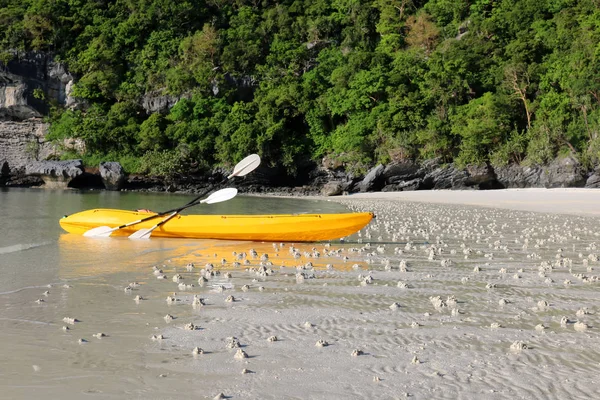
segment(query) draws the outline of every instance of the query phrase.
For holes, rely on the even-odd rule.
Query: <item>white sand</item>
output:
[[[445,190],[390,192],[374,192],[353,194],[345,197],[352,199],[378,199],[449,204],[457,204],[508,209],[551,213],[600,216],[600,190],[575,188],[544,189],[540,188],[532,188],[528,189],[514,189],[475,191],[469,191],[459,190],[455,191]]]
[[[378,193],[335,198],[353,209],[374,211],[378,217],[364,230],[342,243],[297,244],[297,258],[290,251],[291,243],[275,249],[271,243],[157,240],[134,244],[119,239],[100,241],[98,247],[80,245],[81,237],[63,239],[62,282],[54,284],[42,305],[35,303],[45,288],[33,288],[3,295],[6,316],[26,314],[28,318],[2,325],[12,369],[0,375],[0,385],[6,398],[30,398],[39,392],[50,398],[78,398],[86,396],[153,399],[214,398],[220,394],[232,399],[585,399],[597,398],[600,381],[600,260],[600,220],[594,207],[595,191],[519,190],[515,191]],[[249,265],[233,266],[233,251],[250,253],[253,248],[258,257],[246,256]],[[198,286],[201,271],[209,261],[219,273]],[[61,330],[65,316],[79,319],[66,333]],[[158,265],[168,279],[157,280],[152,265]],[[273,265],[259,265],[265,252]],[[194,305],[194,294],[203,299],[205,306]],[[555,214],[516,210],[516,206]],[[193,271],[185,267],[190,262],[196,263]],[[197,346],[204,354],[192,354]],[[146,300],[133,301],[138,294]],[[93,337],[100,331],[107,337]],[[328,346],[316,346],[322,339]]]

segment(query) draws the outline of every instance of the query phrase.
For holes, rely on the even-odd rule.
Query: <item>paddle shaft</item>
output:
[[[186,209],[191,207],[202,203],[203,202],[198,200],[205,195],[203,194],[196,199],[181,207],[152,215],[142,219],[135,221],[114,228],[112,229],[117,230],[151,220],[157,218],[164,216],[171,213],[176,214]]]
[[[134,225],[164,216],[168,214],[174,213],[176,214],[190,207],[197,205],[201,203],[200,199],[210,192],[212,188],[206,190],[201,194],[194,199],[189,202],[185,205],[181,207],[158,213],[139,220],[128,223],[115,228],[115,231],[129,226]],[[232,174],[228,177],[222,180],[218,185],[225,183],[231,176],[237,176]]]
[[[198,201],[199,198],[204,196],[203,195],[194,201],[189,203],[172,212],[164,219],[158,223],[148,231],[151,232],[155,229],[161,226],[177,215],[179,212],[187,208],[200,204],[204,203],[204,201]],[[165,215],[170,213],[166,212]]]
[[[151,232],[159,227],[177,215],[177,212],[173,212],[167,217],[155,225],[154,227],[150,228],[147,234]]]
[[[128,223],[115,228],[103,227],[94,228],[84,233],[84,236],[110,236],[110,233],[120,229],[141,223],[155,218],[162,217],[168,214],[172,213],[176,214],[185,209],[200,203],[198,200],[212,190],[212,187],[203,193],[183,206],[181,207],[158,213],[139,220]],[[244,176],[258,167],[260,163],[260,157],[256,154],[252,154],[245,158],[236,165],[232,173],[224,179],[219,185],[231,178],[237,176]],[[211,203],[210,199],[211,195],[208,199],[201,201]],[[232,198],[237,193],[237,189],[236,191]]]

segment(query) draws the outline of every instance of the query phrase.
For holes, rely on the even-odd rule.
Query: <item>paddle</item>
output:
[[[212,194],[207,198],[198,202],[192,203],[182,207],[179,211],[175,211],[167,217],[152,227],[147,229],[141,229],[135,232],[128,237],[131,239],[146,239],[150,238],[151,234],[154,230],[168,221],[178,214],[178,212],[186,208],[191,207],[195,205],[204,203],[211,204],[226,201],[231,199],[237,195],[237,189],[233,188],[227,188],[218,191]]]
[[[92,237],[109,237],[114,231],[133,225],[166,215],[175,212],[177,213],[191,205],[195,205],[198,200],[206,194],[206,191],[182,207],[155,214],[142,219],[113,228],[106,226],[102,226],[91,229],[85,232],[83,236]],[[253,154],[246,157],[235,166],[233,171],[226,179],[221,182],[222,183],[231,178],[237,176],[245,176],[259,166],[261,161],[259,156],[257,154]]]

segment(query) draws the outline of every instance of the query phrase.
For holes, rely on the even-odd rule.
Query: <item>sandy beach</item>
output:
[[[5,317],[17,311],[38,322],[34,336],[45,338],[45,351],[20,342],[14,352],[21,355],[13,363],[15,372],[0,374],[0,384],[8,398],[26,398],[42,391],[49,398],[121,398],[170,399],[193,398],[220,399],[589,399],[597,397],[600,380],[599,288],[600,190],[533,190],[371,193],[323,199],[342,203],[353,211],[373,211],[378,216],[367,228],[343,241],[310,244],[156,240],[139,243],[130,259],[116,258],[129,242],[113,239],[80,252],[82,237],[61,236],[61,279],[45,288],[30,288],[1,296],[9,299]],[[24,321],[5,330],[7,340],[15,340],[28,324]]]
[[[367,199],[396,200],[442,204],[456,204],[495,208],[563,214],[600,216],[600,191],[592,189],[572,188],[543,189],[539,188],[528,188],[526,189],[515,189],[468,191],[459,190],[455,191],[444,190],[391,192],[377,192],[352,194],[349,198],[356,199]]]

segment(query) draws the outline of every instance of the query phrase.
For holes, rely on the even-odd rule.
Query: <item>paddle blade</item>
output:
[[[89,230],[84,233],[83,236],[90,237],[108,237],[116,230],[113,228],[111,228],[107,226],[101,226]]]
[[[201,203],[212,204],[229,200],[236,196],[238,191],[236,188],[226,188],[215,192],[207,198],[199,202]]]
[[[129,239],[149,239],[154,228],[150,228],[148,229],[141,229],[135,232],[129,236]]]
[[[244,176],[251,172],[259,166],[261,161],[259,154],[251,154],[238,163],[234,168],[233,172],[227,177],[229,179],[236,176]]]

